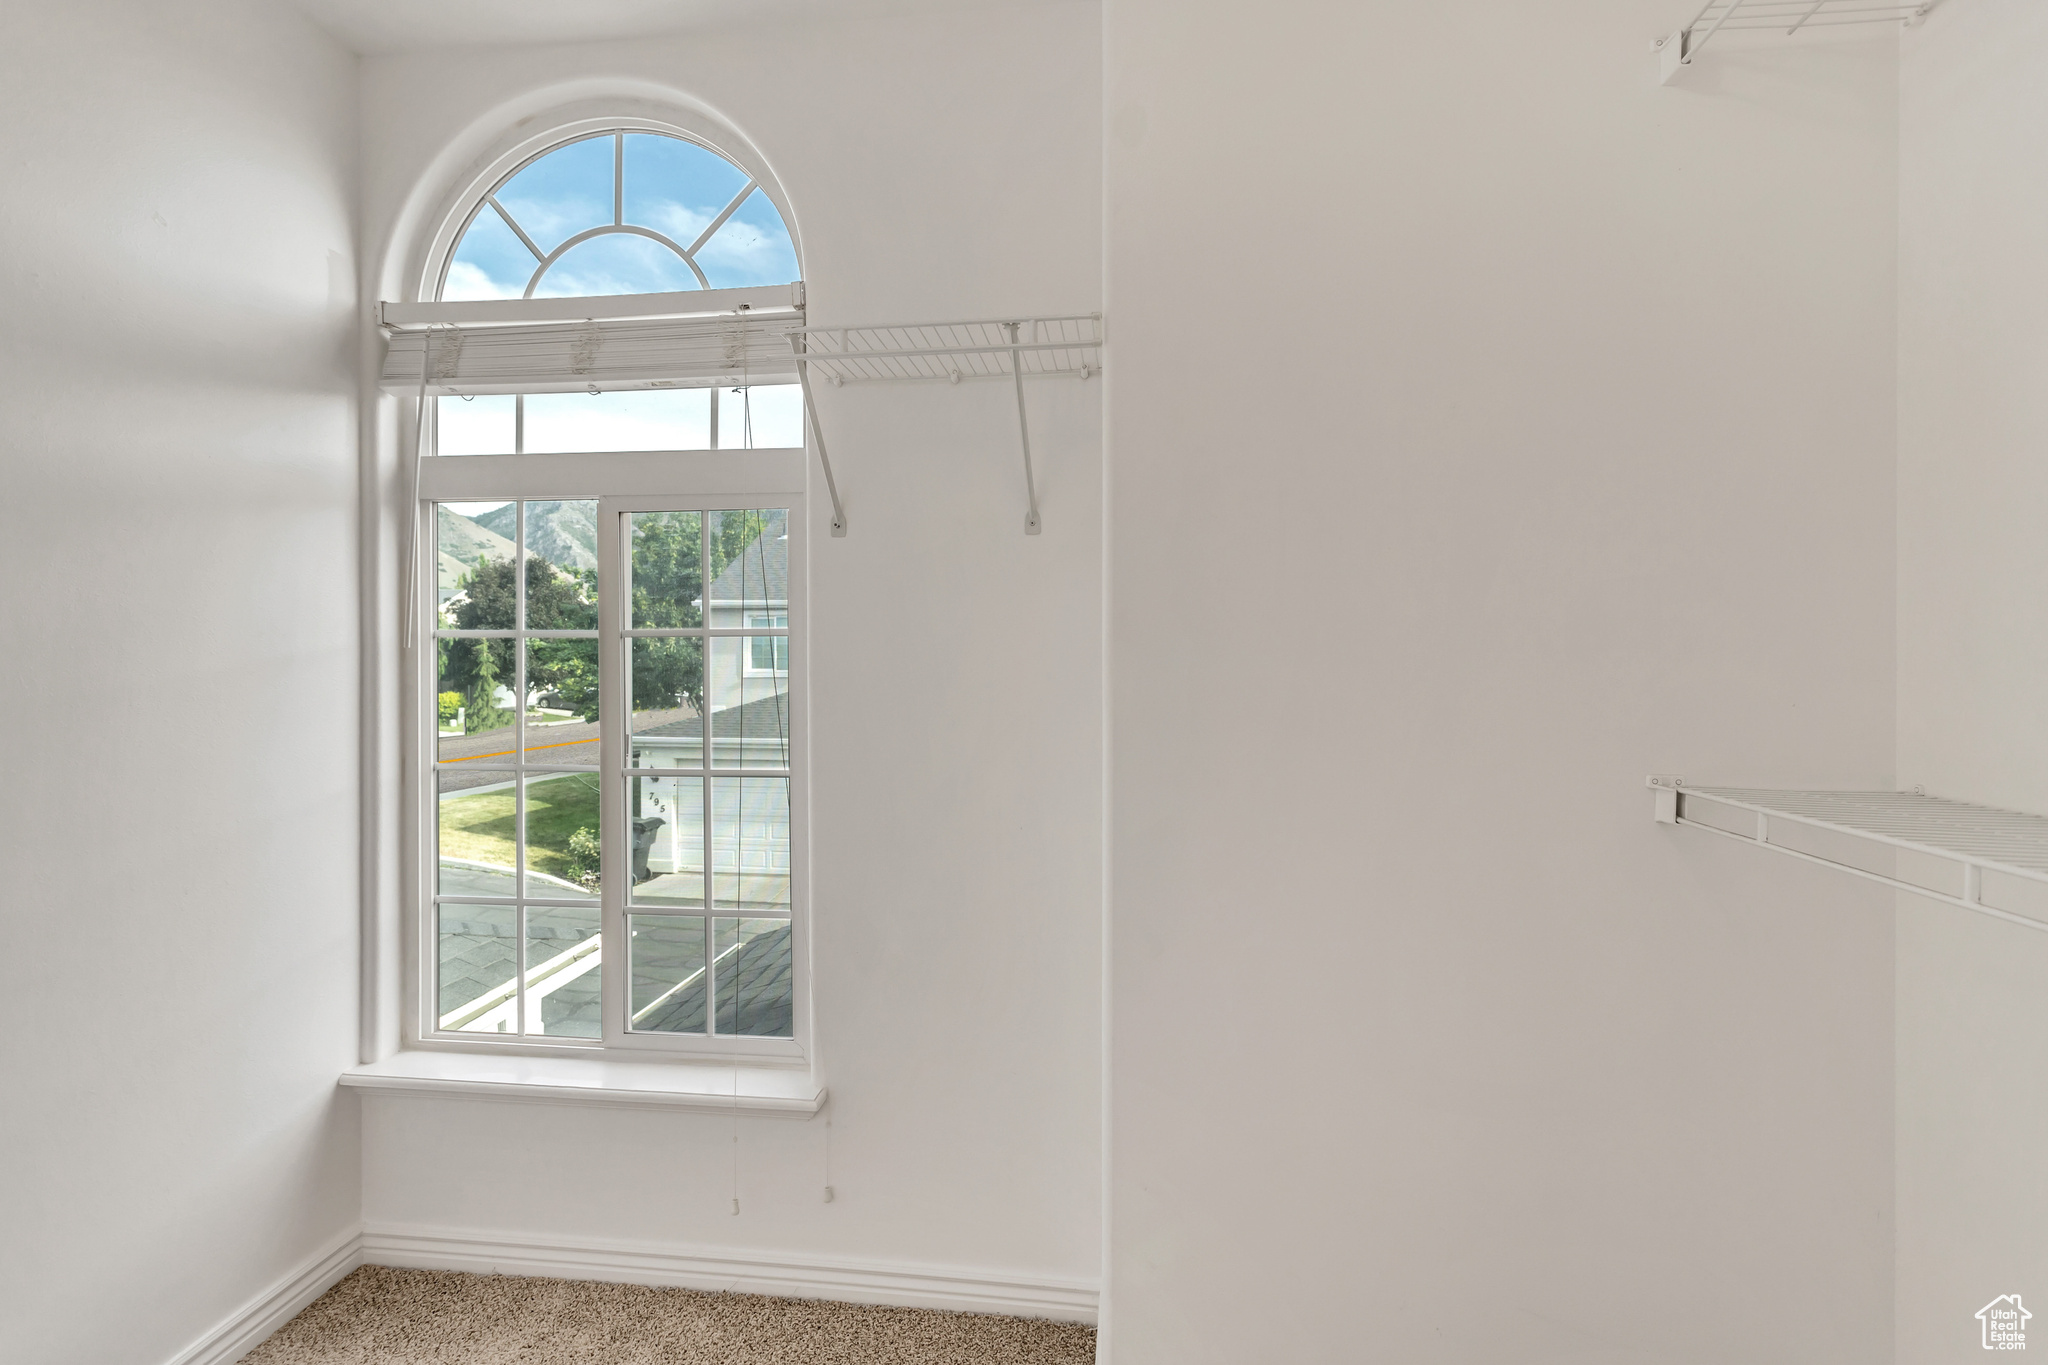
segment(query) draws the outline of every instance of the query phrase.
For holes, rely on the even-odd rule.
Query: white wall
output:
[[[1895,40],[1709,55],[1684,88],[1658,88],[1649,42],[1684,16],[1665,0],[1266,6],[1255,15],[1218,0],[1108,0],[1106,15],[1112,900],[1108,1338],[1118,1365],[1258,1361],[1873,1361],[1891,1353],[1891,902],[1846,878],[1651,821],[1646,772],[1761,784],[1887,785],[1893,772]]]
[[[741,1218],[729,1214],[730,1119],[404,1098],[365,1105],[365,1213],[370,1222],[711,1246],[1067,1276],[1094,1275],[1098,1249],[1101,566],[1099,384],[1030,388],[1046,531],[1026,539],[1012,394],[995,385],[828,392],[820,401],[852,532],[831,540],[814,518],[814,937],[817,1037],[833,1113],[833,1204],[821,1203],[823,1122],[741,1121]],[[1099,29],[1094,5],[1063,3],[863,21],[705,28],[680,38],[595,45],[441,51],[368,59],[363,83],[366,240],[386,255],[373,276],[387,292],[404,288],[419,202],[436,200],[481,141],[566,100],[669,93],[715,112],[761,149],[795,208],[815,322],[1087,311],[1100,305]]]
[[[1,565],[7,751],[0,817],[7,883],[0,900],[7,952],[5,1100],[0,1106],[0,1356],[29,1365],[166,1361],[353,1224],[358,1210],[356,1109],[334,1087],[354,1048],[356,1017],[353,298],[353,59],[303,21],[268,4],[83,1],[8,8],[0,22],[0,258]]]
[[[1946,7],[1903,44],[1901,131],[1899,780],[1946,796],[2048,812],[2048,541],[2040,509],[2048,502],[2048,398],[2041,367],[2048,350],[2048,266],[2042,228],[2048,217],[2048,95],[2034,58],[2048,38],[2048,13],[2026,0],[1978,0]],[[2048,1139],[2048,1036],[2042,1028],[2041,984],[2048,979],[2048,936],[1913,898],[1901,898],[1898,925],[1898,1360],[1916,1365],[1982,1356],[1977,1310],[1997,1295],[2020,1292],[2043,1324],[2035,1294],[2048,1299],[2048,1175],[2039,1156]]]

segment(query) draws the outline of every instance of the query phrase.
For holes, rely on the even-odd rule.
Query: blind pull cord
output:
[[[424,333],[416,409],[415,436],[409,491],[405,506],[407,518],[407,589],[404,644],[408,651],[415,647],[419,611],[419,495],[421,480],[427,391],[435,332],[430,328]]]

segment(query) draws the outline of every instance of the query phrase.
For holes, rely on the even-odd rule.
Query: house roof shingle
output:
[[[738,706],[731,707],[712,713],[710,718],[713,738],[771,739],[787,739],[790,728],[790,702],[786,693],[778,693]],[[650,738],[701,739],[700,720],[692,716],[633,732],[634,741]]]
[[[712,606],[735,605],[741,602],[787,602],[788,560],[787,514],[779,510],[767,512],[765,533],[749,543],[714,579],[708,596]]]

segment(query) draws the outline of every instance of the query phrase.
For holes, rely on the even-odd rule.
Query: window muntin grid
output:
[[[626,928],[632,996],[625,1025],[628,1032],[757,1037],[793,1037],[792,719],[788,669],[757,677],[741,665],[760,638],[789,651],[788,507],[637,511],[620,514],[629,590],[615,608],[621,620],[616,661],[631,727],[619,767],[606,774],[624,793],[631,861],[626,870]],[[639,718],[686,702],[695,717],[644,725]],[[767,612],[782,624],[762,627],[747,618]]]
[[[642,568],[630,530],[620,536],[617,572],[603,575],[587,549],[597,522],[650,514],[598,512],[603,500],[432,504],[439,561],[436,655],[435,715],[455,714],[436,727],[433,912],[427,930],[436,999],[422,1036],[474,1038],[479,1032],[550,1044],[632,1043],[789,1046],[796,1036],[791,670],[761,677],[740,666],[764,635],[785,661],[789,653],[789,506],[659,513],[692,521],[697,534],[666,614],[635,608]],[[662,759],[662,782],[693,787],[696,897],[639,895],[630,825],[607,810],[592,828],[606,864],[602,918],[588,886],[561,876],[562,827],[546,838],[551,787],[576,787],[592,820],[598,724],[637,717],[633,650],[694,649],[696,677],[672,678],[664,704],[696,719],[697,752],[682,762],[673,741]],[[663,982],[651,1003],[637,945],[658,936],[673,958],[696,941],[707,953],[692,978]],[[630,729],[601,779],[627,789],[620,807],[639,817],[631,787],[652,774],[637,768],[658,745]],[[452,856],[447,835],[496,822],[501,853],[495,858]],[[701,750],[706,714],[740,706],[743,730],[728,734],[713,713],[709,759]],[[449,796],[474,808],[491,797],[501,808],[450,821]],[[449,669],[448,651],[468,650],[468,669]],[[603,611],[623,622],[616,632],[597,629]],[[451,573],[447,560],[466,553],[474,563]],[[502,715],[474,712],[493,699]],[[615,664],[594,680],[598,659]],[[613,1008],[630,991],[633,1009]]]
[[[781,284],[800,279],[793,241],[780,213],[758,180],[715,150],[681,137],[639,129],[617,128],[579,135],[528,159],[500,180],[473,209],[444,265],[435,296],[443,300],[598,296]]]
[[[429,1032],[595,1041],[602,1036],[600,870],[603,846],[597,753],[601,734],[595,499],[435,503],[434,762],[433,995]]]

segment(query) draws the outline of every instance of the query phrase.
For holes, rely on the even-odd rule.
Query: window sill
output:
[[[340,1075],[340,1085],[375,1093],[420,1096],[457,1096],[490,1100],[638,1108],[658,1108],[805,1118],[815,1114],[824,1104],[825,1091],[808,1072],[781,1068],[723,1066],[407,1050],[380,1061],[351,1068]]]

